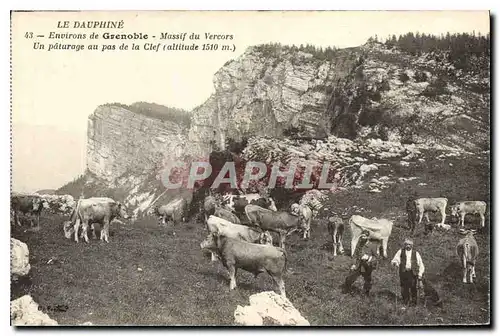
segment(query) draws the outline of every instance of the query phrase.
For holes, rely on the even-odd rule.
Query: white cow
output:
[[[303,232],[303,239],[310,238],[310,230],[313,214],[312,210],[308,205],[304,204],[298,205],[300,204],[295,203],[291,205],[291,213],[298,216],[302,216],[306,226]]]
[[[481,227],[485,227],[485,222],[486,202],[482,201],[463,201],[454,204],[451,208],[451,216],[459,216],[459,225],[464,226],[464,220],[466,214],[479,214],[481,221]]]
[[[381,243],[383,250],[383,257],[387,259],[387,250],[388,240],[392,232],[393,222],[389,220],[385,219],[378,219],[374,218],[370,219],[357,215],[353,215],[349,220],[349,224],[351,229],[352,234],[351,243],[351,256],[353,256],[359,239],[363,230],[367,230],[369,233],[369,240],[377,240]],[[379,253],[379,247],[376,252]]]
[[[415,206],[416,214],[418,221],[415,226],[415,221],[411,221],[413,222],[412,232],[414,232],[417,225],[421,225],[420,224],[424,215],[428,224],[430,221],[428,216],[428,212],[435,212],[439,211],[441,215],[441,220],[440,224],[443,225],[445,221],[446,216],[446,212],[445,212],[448,200],[447,198],[420,198],[413,201]]]

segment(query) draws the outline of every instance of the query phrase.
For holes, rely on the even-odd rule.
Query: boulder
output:
[[[285,326],[309,326],[310,324],[292,304],[289,300],[279,295],[272,291],[262,292],[257,294],[251,295],[249,299],[251,305],[244,307],[238,306],[234,314],[236,323],[249,326],[250,325],[263,325],[265,324]]]
[[[13,280],[17,280],[18,276],[24,276],[28,274],[31,268],[29,261],[29,252],[27,244],[24,243],[12,237],[10,242],[11,254],[11,276]]]
[[[26,295],[10,302],[11,310],[10,315],[11,321],[11,325],[16,326],[55,326],[59,324],[56,321],[52,319],[46,314],[39,310],[38,305],[29,295]]]

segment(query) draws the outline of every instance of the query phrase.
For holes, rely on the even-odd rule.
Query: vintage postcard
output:
[[[490,73],[490,13],[486,11],[11,11],[11,19],[11,309],[11,325],[16,326],[381,326],[491,326],[491,314]]]

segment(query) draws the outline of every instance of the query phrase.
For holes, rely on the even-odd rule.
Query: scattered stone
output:
[[[238,306],[234,314],[235,322],[239,324],[248,326],[257,325],[267,325],[268,320],[271,325],[292,326],[309,326],[310,324],[294,307],[289,300],[271,291],[251,295],[249,299],[251,306]]]
[[[24,296],[12,301],[10,305],[11,309],[10,315],[11,321],[11,325],[20,326],[55,326],[59,324],[56,321],[52,319],[46,314],[39,310],[38,305],[28,294]]]
[[[28,274],[31,268],[29,261],[29,250],[27,244],[24,243],[14,238],[10,238],[11,258],[11,276],[13,280],[17,280],[19,276],[24,276]]]

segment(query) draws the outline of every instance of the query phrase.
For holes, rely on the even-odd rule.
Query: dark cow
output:
[[[207,196],[204,201],[203,210],[205,219],[205,223],[210,215],[214,215],[216,208],[218,205],[218,203],[215,197],[213,196]]]
[[[257,205],[263,208],[269,209],[273,211],[277,211],[275,203],[273,199],[269,197],[262,197],[260,194],[256,193],[255,194],[237,195],[227,195],[223,196],[223,205],[238,215],[239,215],[241,219],[245,212],[245,207],[250,204]]]
[[[267,244],[272,245],[272,237],[270,233],[266,231],[264,233],[262,230],[253,228],[243,225],[235,224],[225,219],[217,217],[212,215],[208,219],[206,223],[209,234],[221,234],[227,237],[238,239],[249,242],[254,243]],[[216,261],[216,255],[212,252],[212,261]]]
[[[284,242],[286,237],[293,232],[299,230],[303,231],[308,229],[307,221],[303,217],[301,213],[297,216],[285,211],[272,211],[256,205],[246,205],[245,210],[246,214],[251,224],[254,224],[260,227],[261,229],[278,233],[280,241],[279,246],[284,248]]]
[[[74,227],[72,231],[65,222],[64,230],[66,238],[71,238],[71,234],[74,233],[75,242],[78,242],[78,236],[80,223],[82,223],[82,232],[81,234],[87,244],[89,240],[87,233],[89,224],[98,223],[103,225],[100,234],[100,239],[109,242],[109,230],[110,222],[114,219],[120,217],[127,219],[128,217],[125,206],[109,198],[90,198],[88,199],[80,199],[77,204],[75,210],[72,214],[71,219],[71,223],[74,223]]]
[[[19,213],[31,215],[35,215],[37,219],[37,227],[39,227],[40,215],[44,207],[48,209],[48,203],[44,199],[37,195],[11,195],[11,209],[14,215],[14,220],[15,224],[21,226],[19,219]],[[31,221],[31,226],[33,226],[33,221]]]
[[[463,283],[473,283],[473,280],[476,276],[475,269],[475,265],[477,257],[479,253],[479,249],[476,241],[474,237],[476,230],[467,230],[461,229],[460,233],[466,236],[464,238],[460,239],[456,247],[456,252],[461,264],[463,272]]]
[[[223,235],[211,234],[199,245],[203,249],[208,249],[217,253],[221,258],[222,263],[227,269],[229,273],[230,279],[229,289],[231,290],[237,287],[235,276],[238,268],[243,269],[254,274],[256,278],[261,272],[267,272],[272,278],[279,289],[281,295],[286,298],[285,287],[283,277],[286,271],[287,257],[286,251],[281,248],[268,245],[255,244],[227,237]]]

